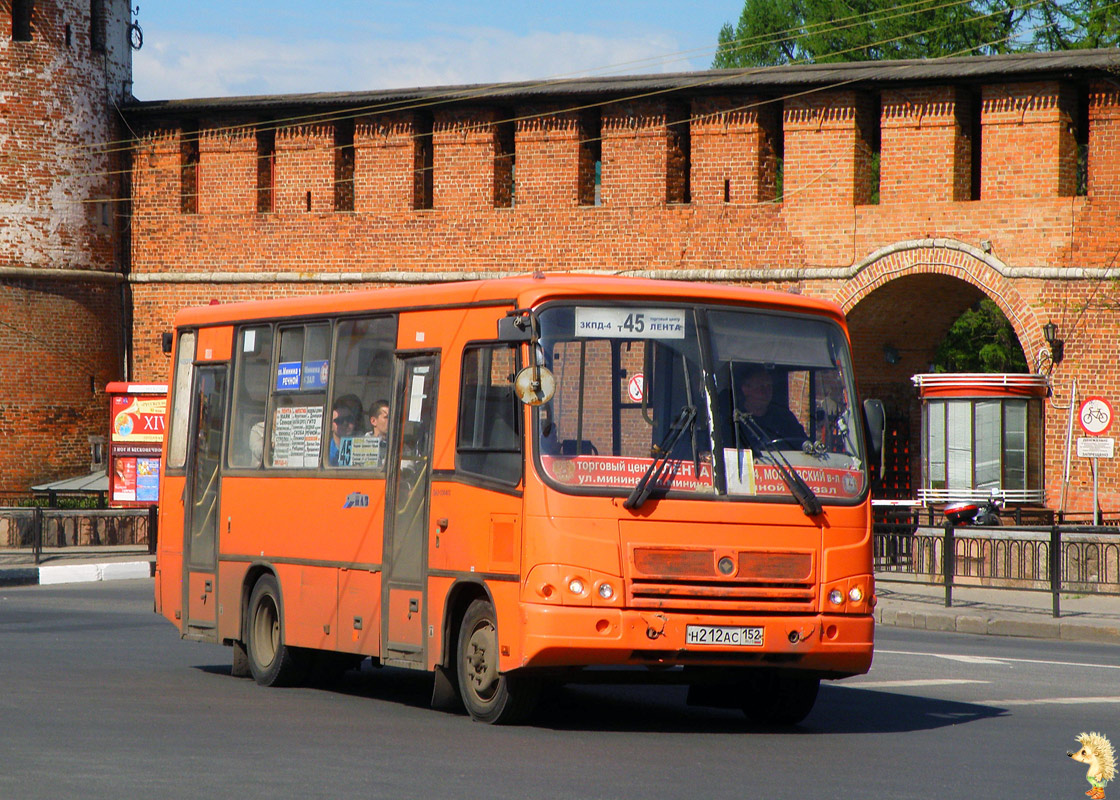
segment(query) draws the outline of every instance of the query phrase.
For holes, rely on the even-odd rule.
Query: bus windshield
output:
[[[557,389],[551,401],[537,409],[536,435],[540,469],[547,482],[564,492],[628,495],[631,506],[650,492],[724,500],[748,498],[802,503],[806,507],[805,489],[822,503],[856,503],[868,486],[860,417],[853,408],[854,388],[847,340],[841,326],[821,316],[699,305],[586,304],[551,304],[540,311],[540,357],[554,374]]]

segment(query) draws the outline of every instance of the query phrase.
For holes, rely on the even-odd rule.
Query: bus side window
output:
[[[329,348],[330,340],[330,323],[320,323],[281,328],[275,379],[272,385],[270,432],[266,448],[266,464],[274,468],[307,469],[317,468],[321,462],[324,426],[326,390],[330,374]]]
[[[384,472],[388,453],[389,421],[393,418],[390,403],[392,396],[397,330],[396,316],[384,316],[374,318],[341,320],[337,325],[333,366],[334,380],[329,414],[333,417],[354,417],[353,425],[337,425],[329,421],[331,441],[327,461],[327,467],[371,469]]]
[[[269,381],[271,371],[273,334],[270,326],[255,326],[241,329],[238,336],[235,358],[235,387],[230,429],[229,466],[236,468],[259,468],[262,462]]]
[[[506,345],[488,345],[467,347],[463,354],[456,459],[456,469],[515,485],[520,481],[522,466],[521,441],[521,423],[522,407],[515,394],[513,384],[518,365],[517,349]]]
[[[186,331],[180,335],[176,351],[177,357],[175,366],[170,425],[169,430],[168,469],[180,469],[185,466],[186,460],[189,423],[189,412],[191,401],[192,366],[195,356],[195,346],[196,335],[194,331]]]

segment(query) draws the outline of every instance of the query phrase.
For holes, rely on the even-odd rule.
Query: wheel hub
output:
[[[497,663],[494,655],[496,644],[495,630],[492,626],[484,625],[477,628],[470,637],[466,651],[466,671],[476,693],[480,695],[488,694],[492,690],[498,679]]]

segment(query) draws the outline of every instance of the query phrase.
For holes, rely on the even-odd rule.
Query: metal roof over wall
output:
[[[441,104],[484,105],[539,102],[576,96],[601,100],[616,97],[638,97],[644,94],[720,94],[730,92],[771,92],[839,86],[872,87],[940,83],[982,83],[1050,79],[1070,79],[1112,75],[1120,82],[1120,48],[918,60],[870,61],[608,77],[556,79],[510,83],[439,86],[359,92],[333,92],[149,101],[135,101],[122,109],[129,117],[165,117],[236,112],[271,113],[294,108],[376,106],[379,112],[391,111],[393,106],[410,107],[415,103],[438,100]]]

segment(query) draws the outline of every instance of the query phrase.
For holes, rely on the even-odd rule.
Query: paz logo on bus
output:
[[[342,508],[363,508],[369,506],[369,499],[368,495],[358,492],[354,492],[346,497],[346,500]]]

